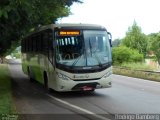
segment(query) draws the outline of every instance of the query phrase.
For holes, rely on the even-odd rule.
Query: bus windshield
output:
[[[58,35],[57,33],[56,40],[56,62],[63,65],[75,67],[85,67],[100,66],[109,62],[111,62],[111,50],[109,42],[107,33],[106,31],[98,30],[84,30],[79,32],[81,32],[82,33],[71,32],[69,33],[74,33],[74,35]],[[64,31],[63,34],[65,34]],[[75,35],[76,34],[78,35]]]

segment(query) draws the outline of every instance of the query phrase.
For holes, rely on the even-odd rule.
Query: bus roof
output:
[[[77,30],[84,30],[82,29],[88,30],[86,29],[90,30],[88,29],[97,30],[106,30],[105,27],[101,26],[102,25],[90,24],[80,24],[82,23],[76,24],[71,24],[68,23],[64,24],[51,24],[37,27],[36,29],[27,35],[25,37],[35,34],[38,32],[49,29],[55,30],[53,29],[61,29],[66,30],[64,29]]]
[[[105,27],[99,25],[93,24],[83,24],[79,23],[81,24],[52,24],[44,26],[42,26],[38,29],[40,30],[44,29],[43,30],[48,28],[55,29],[96,29],[94,30],[99,29],[106,30]]]

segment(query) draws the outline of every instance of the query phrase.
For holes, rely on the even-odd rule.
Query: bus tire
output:
[[[27,70],[30,82],[34,82],[35,81],[32,77],[32,74],[30,68],[28,66]]]
[[[45,71],[43,76],[44,78],[44,87],[47,91],[48,93],[49,89],[48,84],[48,80],[47,73]]]

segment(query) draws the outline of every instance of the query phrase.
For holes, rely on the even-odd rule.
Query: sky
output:
[[[160,6],[160,0],[80,0],[84,2],[82,4],[78,3],[74,3],[70,8],[72,13],[71,15],[58,20],[58,23],[81,23],[98,24],[104,26],[107,30],[108,31],[112,33],[113,40],[119,38],[119,39],[123,38],[128,30],[128,27],[132,26],[135,20],[139,27],[140,26],[143,33],[146,34],[155,33],[160,31],[160,9],[159,4]]]

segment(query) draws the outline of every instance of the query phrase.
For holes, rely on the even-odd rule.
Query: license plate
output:
[[[93,88],[91,87],[86,86],[82,88],[84,89],[82,90],[86,91],[93,90]]]

